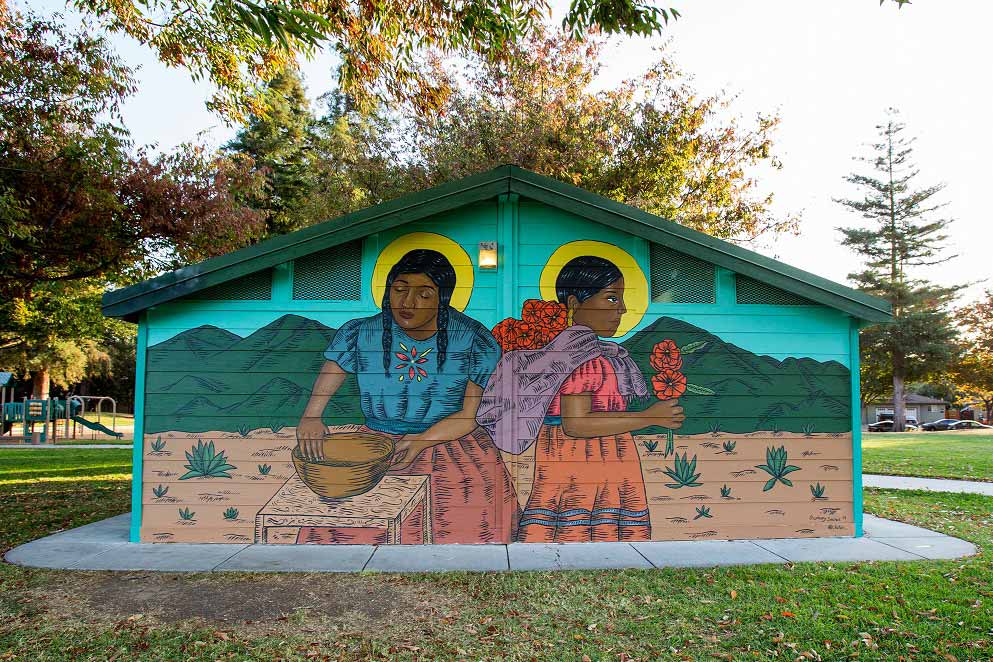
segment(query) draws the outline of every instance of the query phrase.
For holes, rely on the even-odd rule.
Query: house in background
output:
[[[916,421],[919,425],[945,418],[946,410],[950,403],[944,400],[912,393],[908,393],[905,397],[905,419],[909,421]],[[867,424],[885,420],[892,420],[895,412],[893,397],[865,405],[863,409],[863,422]]]
[[[494,543],[773,538],[861,535],[862,508],[858,329],[891,318],[889,303],[642,211],[512,166],[505,166],[282,236],[104,295],[104,314],[138,323],[132,541],[304,544]]]

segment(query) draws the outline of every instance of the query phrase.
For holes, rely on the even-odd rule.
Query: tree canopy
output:
[[[345,2],[338,0],[281,0],[277,2],[257,2],[253,0],[174,0],[152,3],[139,0],[74,0],[74,5],[101,18],[109,29],[122,32],[153,49],[161,61],[171,66],[187,68],[195,78],[208,78],[217,88],[210,107],[229,117],[242,120],[248,113],[265,114],[272,91],[265,84],[302,56],[308,56],[326,42],[340,58],[339,88],[366,106],[380,91],[397,101],[408,102],[424,110],[437,107],[448,91],[424,77],[417,63],[426,50],[477,55],[492,61],[505,60],[512,44],[541,25],[549,10],[548,0],[475,0],[453,3],[430,0],[388,0],[380,2]],[[608,33],[649,34],[659,32],[667,21],[679,15],[677,10],[659,8],[636,0],[572,0],[564,23],[578,38],[595,27]]]
[[[750,121],[735,119],[730,112],[728,94],[700,95],[665,54],[644,74],[608,89],[594,90],[604,39],[575,40],[566,34],[539,34],[515,47],[507,62],[431,60],[429,76],[452,90],[438,111],[400,111],[382,106],[366,113],[342,92],[325,96],[322,116],[310,119],[307,132],[299,127],[305,107],[296,102],[297,112],[278,111],[266,117],[253,117],[227,149],[250,157],[260,169],[292,157],[308,164],[309,177],[295,177],[296,167],[281,170],[295,187],[282,187],[270,169],[268,199],[252,203],[257,209],[278,212],[292,189],[293,203],[281,231],[333,218],[346,212],[507,163],[514,163],[726,239],[749,240],[763,234],[797,229],[799,217],[774,212],[772,193],[762,191],[755,173],[781,167],[772,143],[779,117],[763,114]]]
[[[122,102],[134,89],[133,73],[112,53],[104,39],[84,29],[70,33],[57,17],[46,19],[9,12],[0,4],[0,250],[0,363],[17,371],[37,373],[36,387],[47,389],[48,375],[70,383],[85,363],[86,349],[105,334],[107,322],[99,314],[99,297],[106,285],[142,279],[163,269],[231,250],[261,231],[261,215],[238,202],[238,192],[254,186],[254,174],[244,162],[218,160],[208,153],[193,147],[153,158],[133,146],[117,114]]]

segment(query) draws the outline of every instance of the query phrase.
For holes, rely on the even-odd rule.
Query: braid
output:
[[[438,365],[439,371],[442,366],[446,358],[447,351],[448,337],[447,329],[449,318],[449,312],[450,308],[447,304],[439,307],[437,322],[438,329],[437,333]]]
[[[391,360],[392,344],[392,330],[393,318],[389,300],[389,289],[387,289],[383,296],[382,309],[382,322],[383,328],[382,335],[383,361],[384,375],[389,377]]]

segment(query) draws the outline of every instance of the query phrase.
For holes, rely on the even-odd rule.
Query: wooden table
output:
[[[372,490],[364,494],[342,499],[327,499],[319,496],[309,489],[295,474],[278,491],[256,516],[255,543],[284,544],[305,543],[318,544],[432,544],[429,476],[387,476]]]

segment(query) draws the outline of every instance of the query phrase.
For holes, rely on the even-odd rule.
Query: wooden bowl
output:
[[[381,481],[390,467],[394,451],[394,441],[388,436],[366,432],[326,434],[323,444],[324,459],[315,462],[299,456],[299,448],[293,448],[292,459],[297,473],[308,488],[322,497],[335,499],[356,496],[370,491]]]

